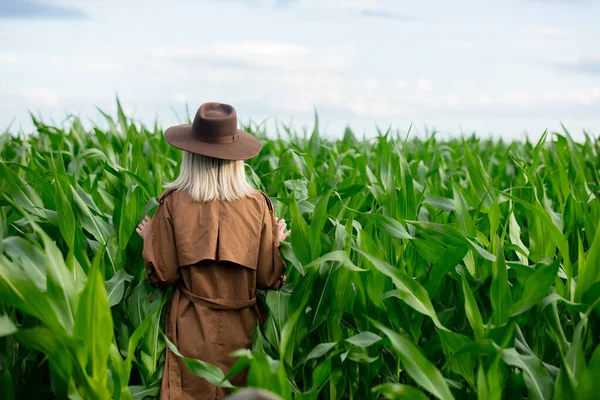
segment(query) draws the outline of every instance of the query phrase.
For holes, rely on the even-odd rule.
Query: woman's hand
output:
[[[277,289],[281,289],[285,284],[287,279],[287,277],[284,273],[280,278],[278,287],[277,288]]]
[[[144,219],[140,223],[136,229],[136,232],[143,238],[145,238],[149,230],[151,222],[151,218],[146,215]]]
[[[291,230],[287,231],[285,231],[285,230],[287,226],[285,220],[283,219],[276,218],[276,220],[278,227],[277,237],[279,242],[281,242],[285,240],[291,234]]]

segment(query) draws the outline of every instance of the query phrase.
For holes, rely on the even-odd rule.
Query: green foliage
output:
[[[314,131],[299,136],[286,126],[271,139],[254,124],[244,127],[262,137],[263,150],[258,157],[247,161],[249,181],[272,196],[278,216],[285,218],[294,233],[281,249],[288,264],[288,283],[282,291],[260,294],[270,313],[265,325],[255,331],[253,349],[235,352],[239,360],[230,375],[200,360],[183,359],[193,372],[227,388],[232,373],[248,368],[248,385],[264,388],[286,399],[466,398],[471,399],[528,398],[549,399],[594,398],[595,379],[600,375],[600,141],[587,136],[583,143],[575,143],[568,133],[545,135],[537,144],[464,138],[440,141],[434,135],[406,140],[388,132],[371,140],[358,140],[349,128],[338,141],[320,137],[316,120]],[[181,153],[166,144],[159,128],[149,129],[126,118],[119,105],[116,122],[105,113],[108,129],[85,130],[77,118],[60,128],[34,120],[37,132],[26,137],[2,134],[0,152],[0,394],[2,398],[142,399],[158,396],[167,342],[161,332],[170,291],[150,287],[143,279],[142,241],[133,230],[146,213],[152,214],[162,184],[176,177]]]

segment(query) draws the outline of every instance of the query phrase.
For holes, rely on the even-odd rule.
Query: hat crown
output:
[[[237,131],[237,114],[235,108],[231,105],[215,102],[209,102],[201,105],[196,114],[192,126],[193,132],[200,140],[205,139],[218,138],[230,136],[235,136]]]
[[[231,160],[244,160],[254,157],[260,152],[261,146],[259,139],[251,133],[237,128],[237,114],[235,108],[230,105],[216,102],[209,102],[201,105],[196,112],[193,123],[181,124],[169,127],[164,133],[165,140],[174,147],[188,152],[218,159]]]

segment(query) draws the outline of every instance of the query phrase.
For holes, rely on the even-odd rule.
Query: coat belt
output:
[[[256,296],[249,300],[237,300],[214,298],[207,298],[199,296],[193,293],[184,287],[183,286],[179,286],[180,291],[186,298],[192,302],[214,310],[238,310],[251,307],[256,304]]]

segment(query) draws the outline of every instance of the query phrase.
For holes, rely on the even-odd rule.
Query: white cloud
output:
[[[553,58],[560,57],[570,57],[574,52],[578,52],[582,47],[588,49],[595,49],[595,38],[588,36],[584,29],[576,30],[578,29],[553,26],[528,26],[526,25],[518,29],[514,29],[511,33],[504,37],[496,41],[510,47],[506,48],[520,48],[527,49],[528,52],[545,52],[544,56]]]
[[[365,82],[367,91],[372,92],[377,88],[379,84],[377,80],[373,79],[367,79]]]
[[[184,103],[187,101],[187,97],[185,94],[181,93],[176,93],[173,95],[173,99],[178,102]]]
[[[19,65],[23,63],[23,57],[21,54],[13,53],[0,53],[0,65]]]
[[[387,81],[368,80],[348,80],[337,77],[323,77],[316,79],[281,77],[275,85],[284,87],[285,98],[274,101],[269,105],[294,114],[311,112],[313,105],[328,107],[346,111],[358,117],[383,118],[428,112],[451,111],[468,113],[491,112],[507,115],[521,115],[525,112],[545,113],[547,115],[554,114],[556,110],[567,110],[580,107],[600,105],[600,88],[575,89],[563,91],[501,90],[460,90],[438,91],[430,80],[425,79],[409,82],[400,89],[395,85],[389,85]],[[278,89],[271,87],[278,94]]]
[[[334,6],[330,10],[331,15],[340,15],[340,10],[346,11],[348,15],[383,19],[386,20],[413,20],[414,16],[411,14],[403,12],[406,7],[401,8],[397,7],[399,2],[392,0],[336,0],[338,1],[319,2],[322,4],[326,3],[329,6]]]
[[[381,1],[379,0],[341,0],[341,3],[349,7],[364,8],[373,8],[381,5]]]
[[[25,68],[37,68],[42,64],[46,69],[51,68],[63,69],[67,68],[72,71],[83,72],[94,72],[123,71],[125,67],[121,59],[114,56],[111,57],[103,56],[90,57],[89,55],[50,55],[43,53],[15,53],[7,52],[5,53],[0,53],[0,65],[17,66]]]
[[[134,53],[121,64],[126,73],[121,79],[129,79],[134,75],[138,81],[149,81],[144,93],[145,102],[181,103],[219,99],[233,103],[255,105],[267,115],[299,116],[312,114],[314,107],[339,111],[351,120],[352,116],[360,118],[394,118],[402,116],[447,112],[458,115],[479,115],[483,112],[492,115],[523,115],[528,112],[560,117],[565,112],[555,113],[562,108],[566,110],[600,105],[600,88],[574,88],[570,90],[540,91],[510,87],[480,87],[476,82],[433,82],[430,78],[405,79],[401,76],[390,80],[372,76],[359,78],[352,74],[353,47],[347,46],[314,47],[279,42],[248,41],[237,43],[222,43],[204,47],[192,46],[161,47],[153,49],[148,57],[142,53]],[[30,104],[64,105],[57,93],[46,88],[41,80],[35,88],[19,92]],[[131,85],[119,88],[122,99],[139,96],[139,86]],[[75,99],[80,94],[62,90],[68,99]],[[165,74],[175,78],[164,84],[158,83]],[[144,60],[136,64],[135,59]]]
[[[537,35],[548,37],[554,37],[563,36],[567,33],[562,28],[550,26],[545,26],[547,27],[536,27],[531,29],[532,32]]]
[[[421,90],[428,91],[434,90],[433,89],[434,86],[432,81],[427,79],[419,79],[417,82],[417,88]]]
[[[34,104],[40,105],[53,106],[58,106],[61,104],[59,94],[46,88],[30,88],[21,90],[21,94],[25,99]]]
[[[129,105],[122,105],[123,111],[126,114],[124,115],[133,116],[135,110],[133,106]]]
[[[312,113],[314,106],[339,110],[358,117],[373,118],[443,111],[459,111],[463,113],[478,113],[483,111],[500,115],[522,114],[528,110],[535,113],[555,114],[555,110],[600,105],[600,88],[588,88],[538,91],[533,89],[521,89],[511,90],[511,87],[482,88],[473,82],[452,82],[444,88],[438,88],[431,79],[423,78],[414,80],[402,79],[386,80],[373,77],[358,79],[348,74],[349,69],[339,66],[337,71],[312,69],[308,67],[295,70],[283,64],[275,64],[281,67],[275,74],[271,68],[248,68],[246,63],[238,63],[215,68],[211,65],[199,70],[196,65],[186,64],[192,72],[187,74],[205,78],[175,94],[174,100],[183,100],[183,93],[206,92],[202,96],[218,94],[221,98],[243,99],[244,102],[258,104],[275,114],[299,115]],[[317,50],[304,47],[266,46],[277,51],[264,51],[274,57],[285,52],[293,59],[296,54],[317,54]],[[206,87],[212,84],[216,90],[207,94]],[[245,55],[241,54],[238,59],[245,60]],[[193,98],[185,97],[192,102]]]
[[[439,44],[439,49],[445,52],[464,51],[468,51],[477,50],[479,47],[475,42],[463,40],[442,40]]]
[[[393,2],[382,0],[339,0],[342,6],[348,9],[360,11],[369,10],[389,10],[390,6]]]
[[[200,63],[212,63],[221,66],[241,66],[253,68],[290,71],[303,70],[333,72],[347,68],[351,63],[354,53],[353,47],[348,45],[323,47],[323,48],[294,44],[269,41],[241,41],[243,42],[221,43],[209,46],[165,46],[152,49],[151,54],[161,63],[168,62],[176,64],[193,62]]]

